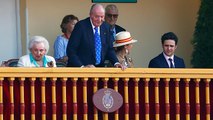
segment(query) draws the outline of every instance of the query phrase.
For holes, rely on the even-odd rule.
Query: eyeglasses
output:
[[[116,18],[118,17],[118,14],[106,14],[107,16],[111,18],[111,17]]]
[[[43,53],[47,50],[43,49],[32,49],[30,50],[34,53]]]

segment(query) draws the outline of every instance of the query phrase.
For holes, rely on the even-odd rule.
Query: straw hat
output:
[[[123,45],[134,43],[138,41],[133,39],[132,38],[129,32],[125,31],[123,31],[118,33],[117,33],[115,37],[116,37],[115,40],[114,44],[113,42],[113,47],[114,47],[125,46]]]

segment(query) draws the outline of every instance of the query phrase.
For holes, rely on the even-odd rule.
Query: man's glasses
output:
[[[118,14],[106,14],[108,18],[109,17],[112,18],[110,17],[117,18],[118,16]]]

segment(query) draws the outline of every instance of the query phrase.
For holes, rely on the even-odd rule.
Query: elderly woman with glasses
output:
[[[49,48],[49,44],[48,42],[44,37],[40,36],[33,36],[29,42],[29,46],[28,48],[30,52],[28,55],[25,55],[20,58],[18,62],[18,67],[56,67],[56,63],[54,58],[45,54],[49,53],[48,52]]]

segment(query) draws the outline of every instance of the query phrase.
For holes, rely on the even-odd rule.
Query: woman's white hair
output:
[[[46,55],[48,53],[49,49],[49,43],[47,39],[41,36],[35,36],[31,37],[31,38],[29,42],[28,48],[29,52],[30,50],[33,46],[34,44],[43,43],[44,45],[45,50],[46,48]]]

